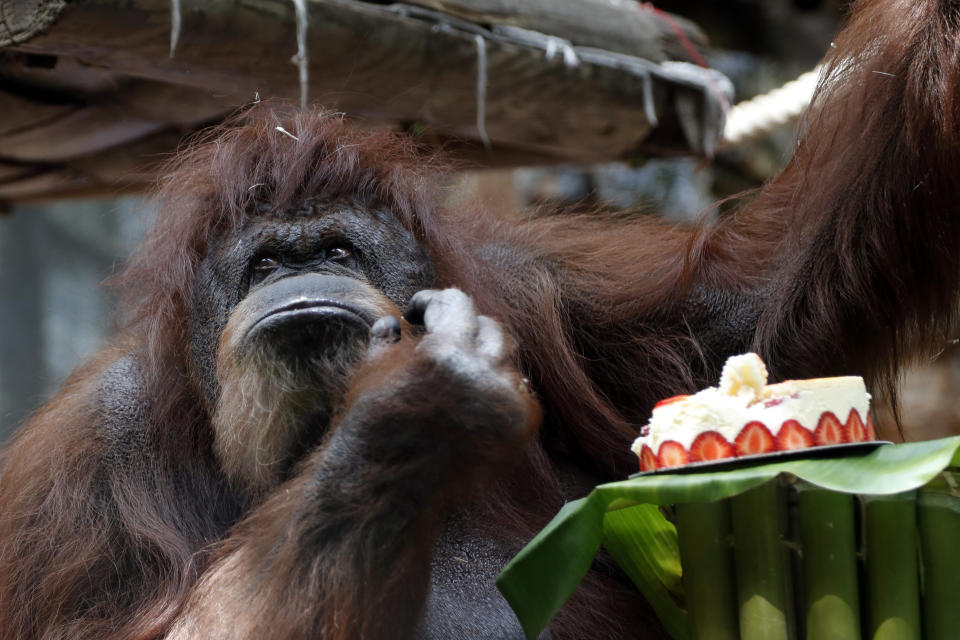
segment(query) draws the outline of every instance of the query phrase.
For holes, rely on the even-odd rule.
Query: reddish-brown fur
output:
[[[828,70],[787,169],[734,214],[694,229],[674,228],[637,216],[569,215],[503,221],[491,213],[441,210],[428,176],[437,168],[402,137],[359,131],[330,114],[302,113],[282,117],[254,108],[181,155],[161,192],[160,230],[151,235],[122,276],[133,318],[123,337],[71,377],[55,399],[26,424],[5,452],[0,493],[0,638],[156,638],[167,632],[207,564],[206,552],[240,516],[228,489],[211,476],[209,413],[191,365],[186,322],[195,270],[211,236],[240,223],[255,197],[282,207],[295,205],[306,195],[370,197],[384,204],[420,239],[436,263],[440,283],[464,288],[482,312],[501,320],[519,344],[521,366],[540,396],[546,414],[539,443],[528,448],[525,465],[486,491],[484,512],[491,531],[519,545],[568,498],[555,462],[566,457],[603,479],[619,478],[636,468],[628,446],[654,400],[711,383],[726,353],[691,330],[687,318],[700,290],[756,300],[744,344],[766,358],[774,377],[859,373],[892,396],[897,368],[908,357],[937,348],[953,318],[960,276],[960,219],[955,202],[960,189],[959,4],[945,0],[874,0],[857,3],[852,21],[828,58]],[[115,474],[93,399],[101,372],[124,353],[142,349],[155,442],[162,456],[138,462],[134,474]],[[629,598],[599,570],[554,624],[557,637],[636,637]],[[326,593],[343,638],[371,612],[356,610],[366,597],[346,595],[363,585],[346,585],[343,594]],[[290,629],[274,629],[277,637],[294,635],[303,620],[289,620]],[[187,493],[204,497],[202,503],[182,504]],[[300,140],[276,132],[279,123]]]

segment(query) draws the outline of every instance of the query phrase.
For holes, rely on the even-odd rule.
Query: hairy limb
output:
[[[294,479],[281,486],[236,529],[203,579],[170,638],[295,637],[319,636],[326,640],[356,638],[404,638],[413,634],[426,593],[432,547],[446,516],[452,492],[465,489],[478,474],[518,455],[539,420],[539,409],[513,365],[511,345],[495,322],[474,312],[472,302],[458,290],[424,291],[415,296],[406,317],[424,326],[423,338],[397,340],[396,321],[377,322],[370,356],[351,384],[346,407],[325,443],[302,464]]]
[[[769,261],[767,295],[753,347],[766,356],[775,377],[861,373],[893,390],[896,369],[905,358],[940,349],[955,313],[960,283],[960,213],[956,204],[960,180],[956,167],[960,159],[960,7],[955,2],[875,0],[855,2],[852,16],[826,60],[826,71],[797,141],[794,157],[785,171],[761,191],[755,200],[704,244],[704,257],[722,250],[729,256],[763,252]],[[718,268],[730,272],[736,261]]]
[[[543,386],[555,391],[575,383],[580,367],[604,395],[595,405],[609,399],[632,422],[644,421],[654,398],[631,391],[639,386],[661,397],[714,383],[724,358],[736,351],[755,350],[765,358],[773,378],[860,374],[892,396],[897,369],[912,357],[941,349],[956,313],[960,282],[960,171],[960,7],[956,2],[869,0],[855,3],[851,20],[827,58],[825,76],[800,131],[793,158],[785,170],[737,211],[695,228],[674,228],[640,219],[612,222],[563,219],[534,220],[541,248],[538,261],[549,265],[562,306],[554,315],[566,335],[589,364],[574,363]],[[515,316],[540,319],[550,299],[527,305]],[[586,382],[574,397],[589,398]],[[579,415],[577,424],[601,421]]]
[[[241,507],[204,454],[204,446],[176,427],[157,430],[147,418],[150,398],[137,354],[109,347],[98,358],[73,374],[57,397],[29,421],[0,456],[0,639],[126,640],[132,638],[155,638],[168,627],[198,576],[205,555],[200,550],[221,537],[227,526],[237,518]],[[178,443],[176,453],[165,451],[157,442]]]

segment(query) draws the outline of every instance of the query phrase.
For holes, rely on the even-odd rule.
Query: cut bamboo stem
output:
[[[922,490],[918,497],[918,516],[923,572],[923,628],[925,640],[954,640],[960,633],[960,607],[956,601],[960,591],[960,497],[952,496],[948,489],[942,492],[935,490]]]
[[[921,639],[915,491],[891,496],[864,496],[865,525],[864,529],[867,585],[868,636],[869,640],[917,640]]]
[[[679,504],[675,507],[683,576],[683,584],[688,614],[690,618],[691,640],[740,640],[736,600],[734,595],[732,551],[728,539],[730,528],[729,506],[726,500],[711,503]]]
[[[808,487],[803,487],[799,494],[800,524],[807,640],[855,640],[860,638],[860,627],[854,511],[854,499],[852,495]]]
[[[791,640],[794,636],[791,604],[790,573],[785,550],[781,542],[781,512],[783,508],[778,482],[770,482],[730,499],[733,534],[740,633],[741,640]]]

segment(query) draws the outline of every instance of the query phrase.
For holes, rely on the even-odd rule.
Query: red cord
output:
[[[638,2],[639,8],[651,12],[666,23],[674,32],[685,50],[693,61],[700,66],[704,68],[709,68],[700,53],[689,39],[679,22],[670,14],[656,7],[651,2]]]
[[[687,36],[679,22],[670,14],[656,7],[650,2],[642,2],[638,0],[638,8],[652,13],[670,27],[689,56],[697,65],[709,70],[707,63]],[[707,74],[707,81],[710,88],[725,112],[730,108],[727,98],[715,83],[712,75]]]

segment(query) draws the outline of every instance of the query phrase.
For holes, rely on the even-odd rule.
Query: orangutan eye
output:
[[[254,260],[252,267],[252,271],[250,281],[251,285],[255,285],[262,281],[281,266],[281,262],[276,258],[272,256],[262,256]]]
[[[352,253],[349,248],[341,246],[335,246],[326,250],[326,257],[328,260],[339,261],[343,261],[352,257]]]
[[[273,257],[269,256],[259,257],[255,263],[254,268],[256,270],[261,270],[270,271],[274,270],[280,266],[280,261]]]

